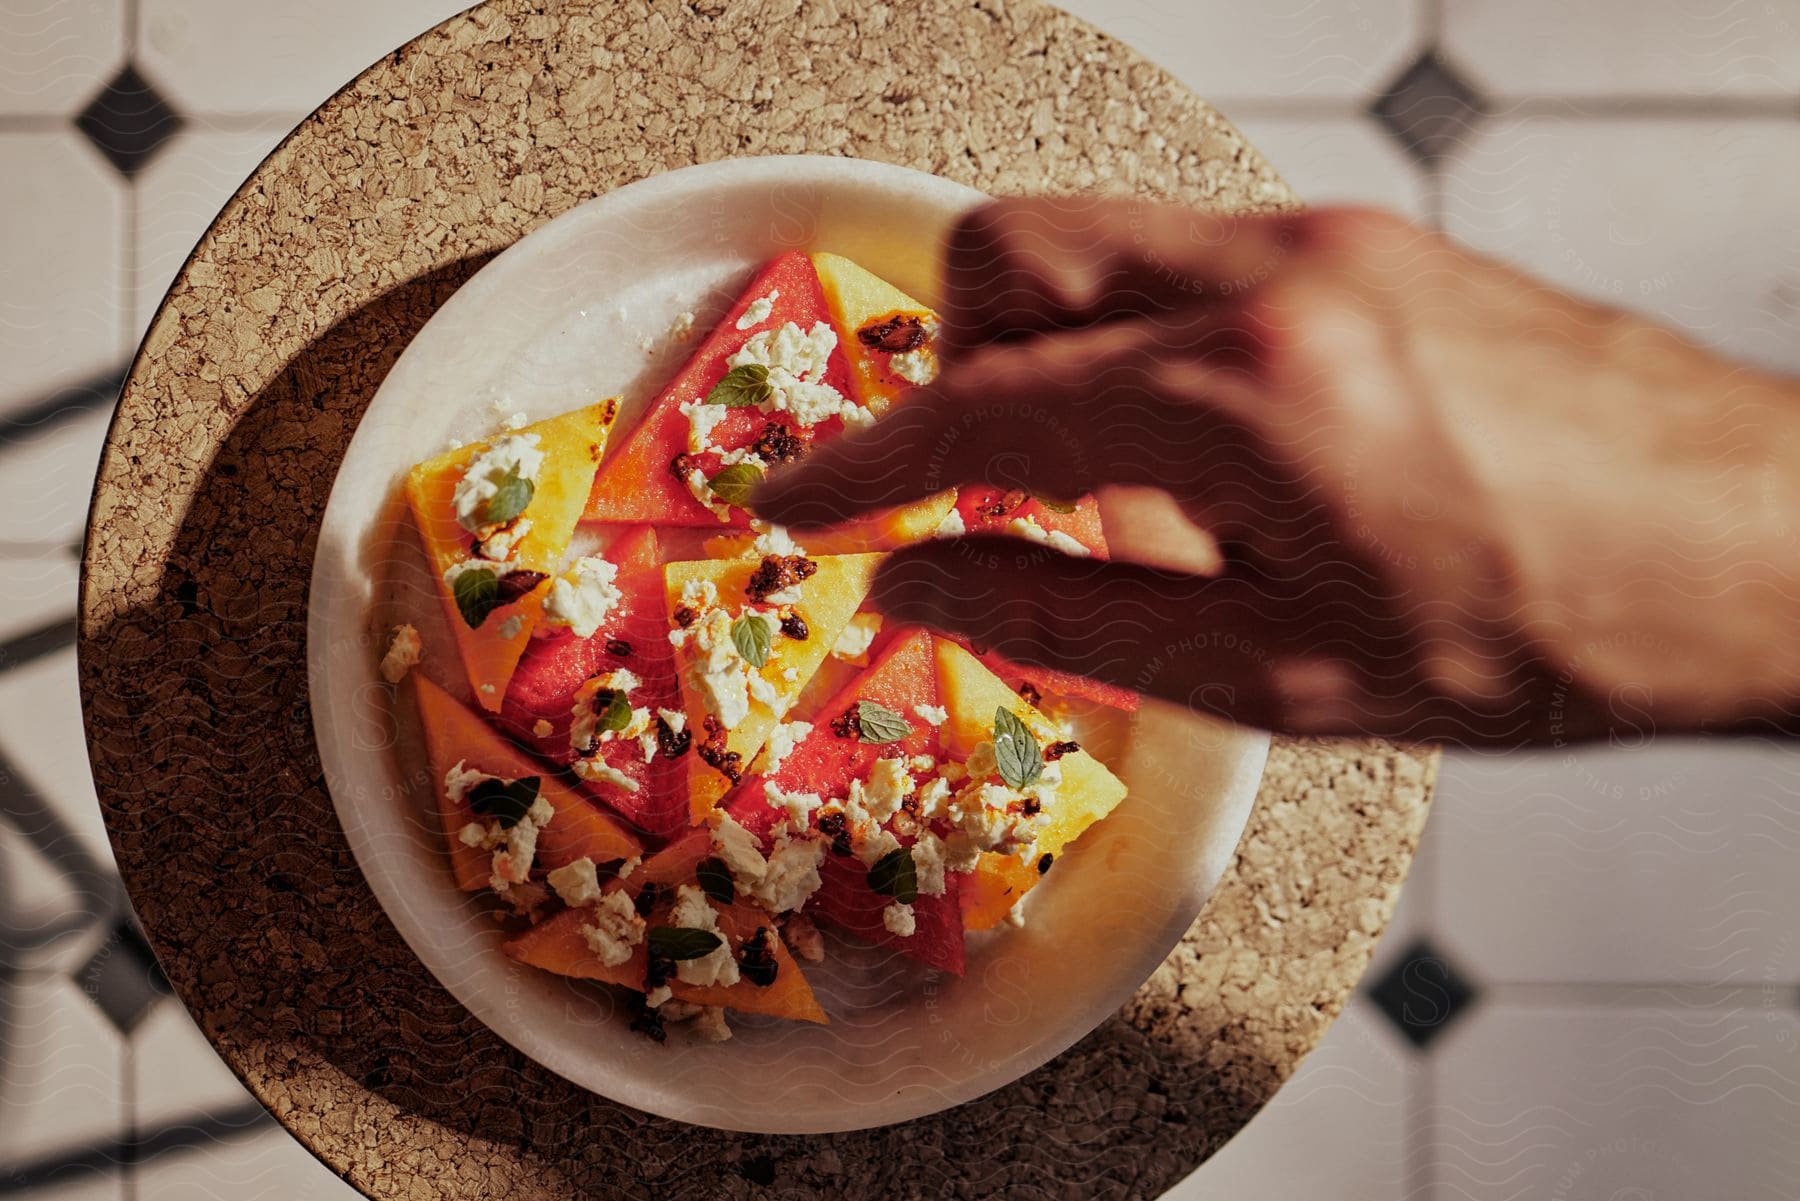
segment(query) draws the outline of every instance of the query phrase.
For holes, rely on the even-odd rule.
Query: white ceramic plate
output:
[[[1067,853],[1027,902],[1028,924],[972,938],[965,978],[938,977],[899,957],[834,941],[829,962],[807,970],[832,1024],[826,1027],[731,1016],[736,1038],[718,1045],[689,1042],[676,1026],[666,1046],[629,1032],[620,1002],[606,990],[522,968],[500,955],[501,932],[484,903],[455,889],[442,854],[427,777],[407,730],[412,717],[374,670],[394,608],[436,612],[422,586],[393,585],[391,566],[420,557],[393,504],[405,469],[448,443],[493,431],[502,412],[544,417],[621,391],[628,397],[621,432],[687,353],[664,335],[677,314],[692,309],[704,332],[759,263],[793,246],[841,252],[929,302],[938,293],[932,270],[944,230],[981,194],[932,176],[884,164],[828,157],[768,157],[707,164],[651,178],[583,204],[525,238],[484,268],[425,325],[384,382],[348,449],[321,528],[310,597],[308,659],[316,736],[340,822],[377,899],[425,966],[477,1017],[523,1053],[581,1086],[642,1110],[706,1126],[790,1134],[863,1128],[915,1118],[981,1096],[1044,1063],[1110,1016],[1156,968],[1190,924],[1231,858],[1260,780],[1267,739],[1152,706],[1115,732],[1112,763],[1132,789],[1125,804]],[[437,677],[456,674],[453,650],[426,644]]]

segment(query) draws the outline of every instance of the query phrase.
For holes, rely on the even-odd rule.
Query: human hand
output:
[[[1096,491],[1116,561],[1075,560],[1018,539],[963,538],[904,549],[883,565],[872,596],[891,617],[965,635],[1020,661],[1080,672],[1251,724],[1295,733],[1366,734],[1498,745],[1701,728],[1795,728],[1800,666],[1800,400],[1792,383],[1722,362],[1666,330],[1568,297],[1393,217],[1353,209],[1237,219],[1127,201],[1081,198],[998,202],[966,217],[947,248],[942,376],[875,427],[839,438],[768,481],[753,500],[763,516],[801,529],[979,481],[1061,498]]]

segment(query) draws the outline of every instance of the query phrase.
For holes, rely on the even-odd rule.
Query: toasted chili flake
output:
[[[726,750],[726,734],[716,717],[710,715],[705,718],[704,726],[705,738],[697,750],[701,760],[725,776],[733,784],[739,783],[742,775],[742,755],[738,752]]]
[[[673,759],[685,754],[690,748],[692,740],[692,731],[685,728],[679,732],[674,731],[667,721],[659,713],[656,719],[656,731],[658,750],[667,758]]]
[[[1037,865],[1037,869],[1040,875],[1047,873],[1053,865],[1054,857],[1052,853],[1045,853],[1039,859]]]
[[[847,857],[853,853],[845,815],[841,812],[835,811],[821,814],[816,823],[819,831],[831,839],[831,848],[834,854]]]
[[[1030,499],[1029,494],[1023,491],[1013,490],[1001,494],[987,504],[977,506],[977,513],[990,518],[1002,518],[1013,512]]]
[[[770,421],[763,428],[749,449],[767,463],[778,464],[790,462],[802,456],[807,448],[805,440],[798,436],[784,422]]]
[[[752,602],[761,603],[771,594],[799,583],[816,573],[817,565],[813,560],[797,555],[766,555],[746,584],[746,595]]]
[[[676,625],[684,629],[690,627],[698,616],[692,608],[685,606],[680,606],[673,612],[672,618]]]
[[[1028,681],[1022,681],[1017,689],[1018,695],[1034,708],[1040,706],[1042,702],[1042,695],[1039,689]]]
[[[1027,817],[1034,816],[1041,811],[1041,801],[1035,796],[1026,796],[1020,803],[1021,812]]]
[[[859,736],[855,710],[853,706],[831,722],[830,727],[834,734],[841,738],[851,739]]]
[[[693,467],[691,456],[684,451],[675,455],[670,461],[669,470],[672,475],[679,480],[685,482]]]
[[[754,985],[765,988],[773,985],[778,975],[779,967],[772,944],[772,931],[767,927],[759,927],[751,937],[742,944],[739,956],[740,973]]]
[[[614,638],[608,640],[605,644],[605,648],[608,653],[618,658],[629,658],[633,653],[633,647],[628,641]]]
[[[539,585],[548,576],[542,572],[526,570],[514,570],[499,576],[497,584],[496,607],[517,602]]]
[[[642,1034],[659,1043],[666,1042],[666,1032],[663,1018],[659,1009],[648,1006],[641,995],[635,998],[635,1008],[629,1028],[632,1032]]]
[[[645,986],[647,991],[663,986],[675,973],[675,961],[663,955],[647,952]]]
[[[1055,761],[1070,753],[1079,751],[1081,748],[1077,742],[1070,740],[1062,740],[1050,744],[1044,751],[1044,757],[1046,761]]]
[[[664,886],[652,882],[645,884],[639,893],[634,903],[634,908],[639,916],[646,916],[664,899],[665,891]]]
[[[890,353],[899,353],[915,350],[925,342],[926,335],[921,318],[909,315],[897,315],[881,321],[873,322],[858,329],[856,336],[865,346]]]
[[[791,613],[781,618],[780,627],[783,634],[789,638],[798,641],[806,641],[810,635],[809,628],[803,618],[797,613]]]

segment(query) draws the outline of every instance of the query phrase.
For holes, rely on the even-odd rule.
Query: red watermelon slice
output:
[[[678,375],[657,398],[630,437],[602,467],[595,480],[584,517],[589,521],[654,524],[687,527],[746,526],[748,514],[736,507],[725,522],[693,495],[683,477],[671,466],[688,451],[689,421],[678,406],[703,400],[728,371],[726,360],[756,334],[791,322],[808,331],[818,322],[830,323],[830,315],[814,265],[806,254],[795,250],[774,260],[754,279]],[[774,425],[769,444],[781,447],[761,456],[772,461],[791,452],[798,453],[815,438],[839,431],[843,423],[837,417],[808,428],[750,406],[731,409],[713,430],[711,443],[728,451],[752,445]],[[850,369],[840,344],[833,352],[823,380],[845,396],[850,396]],[[717,453],[684,457],[683,468],[699,470],[710,480],[721,468]],[[747,311],[773,295],[765,316],[750,323]]]
[[[577,691],[591,678],[625,668],[642,681],[627,697],[631,706],[649,709],[653,719],[658,709],[680,710],[672,653],[663,626],[663,582],[655,530],[643,526],[625,533],[603,555],[619,568],[615,582],[623,598],[591,637],[581,638],[566,630],[532,639],[512,679],[497,722],[514,737],[556,763],[569,765],[579,757],[570,742]],[[607,765],[638,785],[634,792],[613,781],[584,779],[579,786],[645,831],[663,835],[686,824],[683,766],[661,750],[646,763],[640,743],[632,737],[604,741],[600,753]]]

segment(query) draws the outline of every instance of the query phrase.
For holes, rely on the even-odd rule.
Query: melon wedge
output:
[[[667,985],[675,999],[695,1004],[715,1006],[821,1024],[830,1024],[802,971],[776,930],[773,917],[753,907],[736,904],[716,907],[718,924],[735,948],[754,935],[759,927],[768,927],[777,965],[776,979],[765,988],[741,977],[735,985],[702,987],[684,983],[672,977]]]
[[[500,710],[508,683],[540,617],[546,580],[518,603],[496,610],[477,628],[470,628],[460,613],[443,573],[470,556],[471,536],[456,520],[453,493],[471,461],[491,444],[481,441],[443,454],[413,467],[404,486],[411,512],[427,556],[474,695],[483,709]],[[516,545],[511,560],[524,569],[551,574],[559,571],[619,409],[616,398],[524,427],[515,433],[537,435],[545,459],[525,514],[532,526]],[[520,619],[508,635],[502,631],[514,615]]]
[[[932,537],[956,504],[956,491],[952,489],[915,502],[869,514],[825,529],[808,532],[803,542],[808,553],[833,555],[879,552],[917,543]],[[755,534],[745,531],[718,535],[705,542],[706,554],[716,558],[734,558],[753,554]]]
[[[621,964],[607,965],[594,952],[581,932],[586,916],[581,909],[566,909],[540,922],[503,945],[502,951],[514,960],[561,976],[598,981],[644,991],[647,957],[643,944],[634,948],[632,956]]]
[[[532,758],[424,675],[414,671],[415,695],[424,732],[433,790],[457,883],[466,892],[486,887],[490,872],[486,855],[461,843],[457,835],[464,825],[480,818],[464,804],[451,799],[443,784],[447,773],[460,761],[470,769],[506,779],[540,778],[540,795],[556,809],[555,817],[538,835],[536,864],[553,869],[587,856],[598,863],[639,855],[643,844],[598,805],[569,787],[553,774],[554,769]]]
[[[738,773],[746,772],[777,722],[815,674],[867,594],[880,554],[815,557],[816,571],[801,587],[801,600],[791,607],[807,626],[808,636],[804,641],[777,635],[768,663],[757,673],[777,692],[775,708],[753,698],[747,716],[725,734],[718,750],[725,755],[735,754]],[[691,675],[697,650],[691,641],[676,656],[684,706],[695,743],[688,757],[688,785],[691,818],[698,823],[737,781],[702,757],[708,712]],[[664,568],[671,631],[684,589],[691,582],[708,581],[716,588],[722,608],[735,615],[747,605],[746,586],[758,562],[741,559],[675,562]]]
[[[1061,512],[1030,496],[989,485],[975,485],[962,488],[956,502],[957,511],[968,534],[1007,534],[1013,520],[1027,520],[1048,533],[1059,533],[1075,540],[1097,558],[1108,558],[1108,549],[1096,500],[1091,495],[1080,497],[1069,512]]]
[[[918,322],[920,336],[935,370],[935,354],[930,348],[939,318],[930,308],[847,258],[821,251],[811,257],[851,369],[855,399],[878,414],[885,412],[899,395],[914,385],[890,368],[894,353],[872,343],[885,321]],[[895,332],[904,337],[904,329]]]

